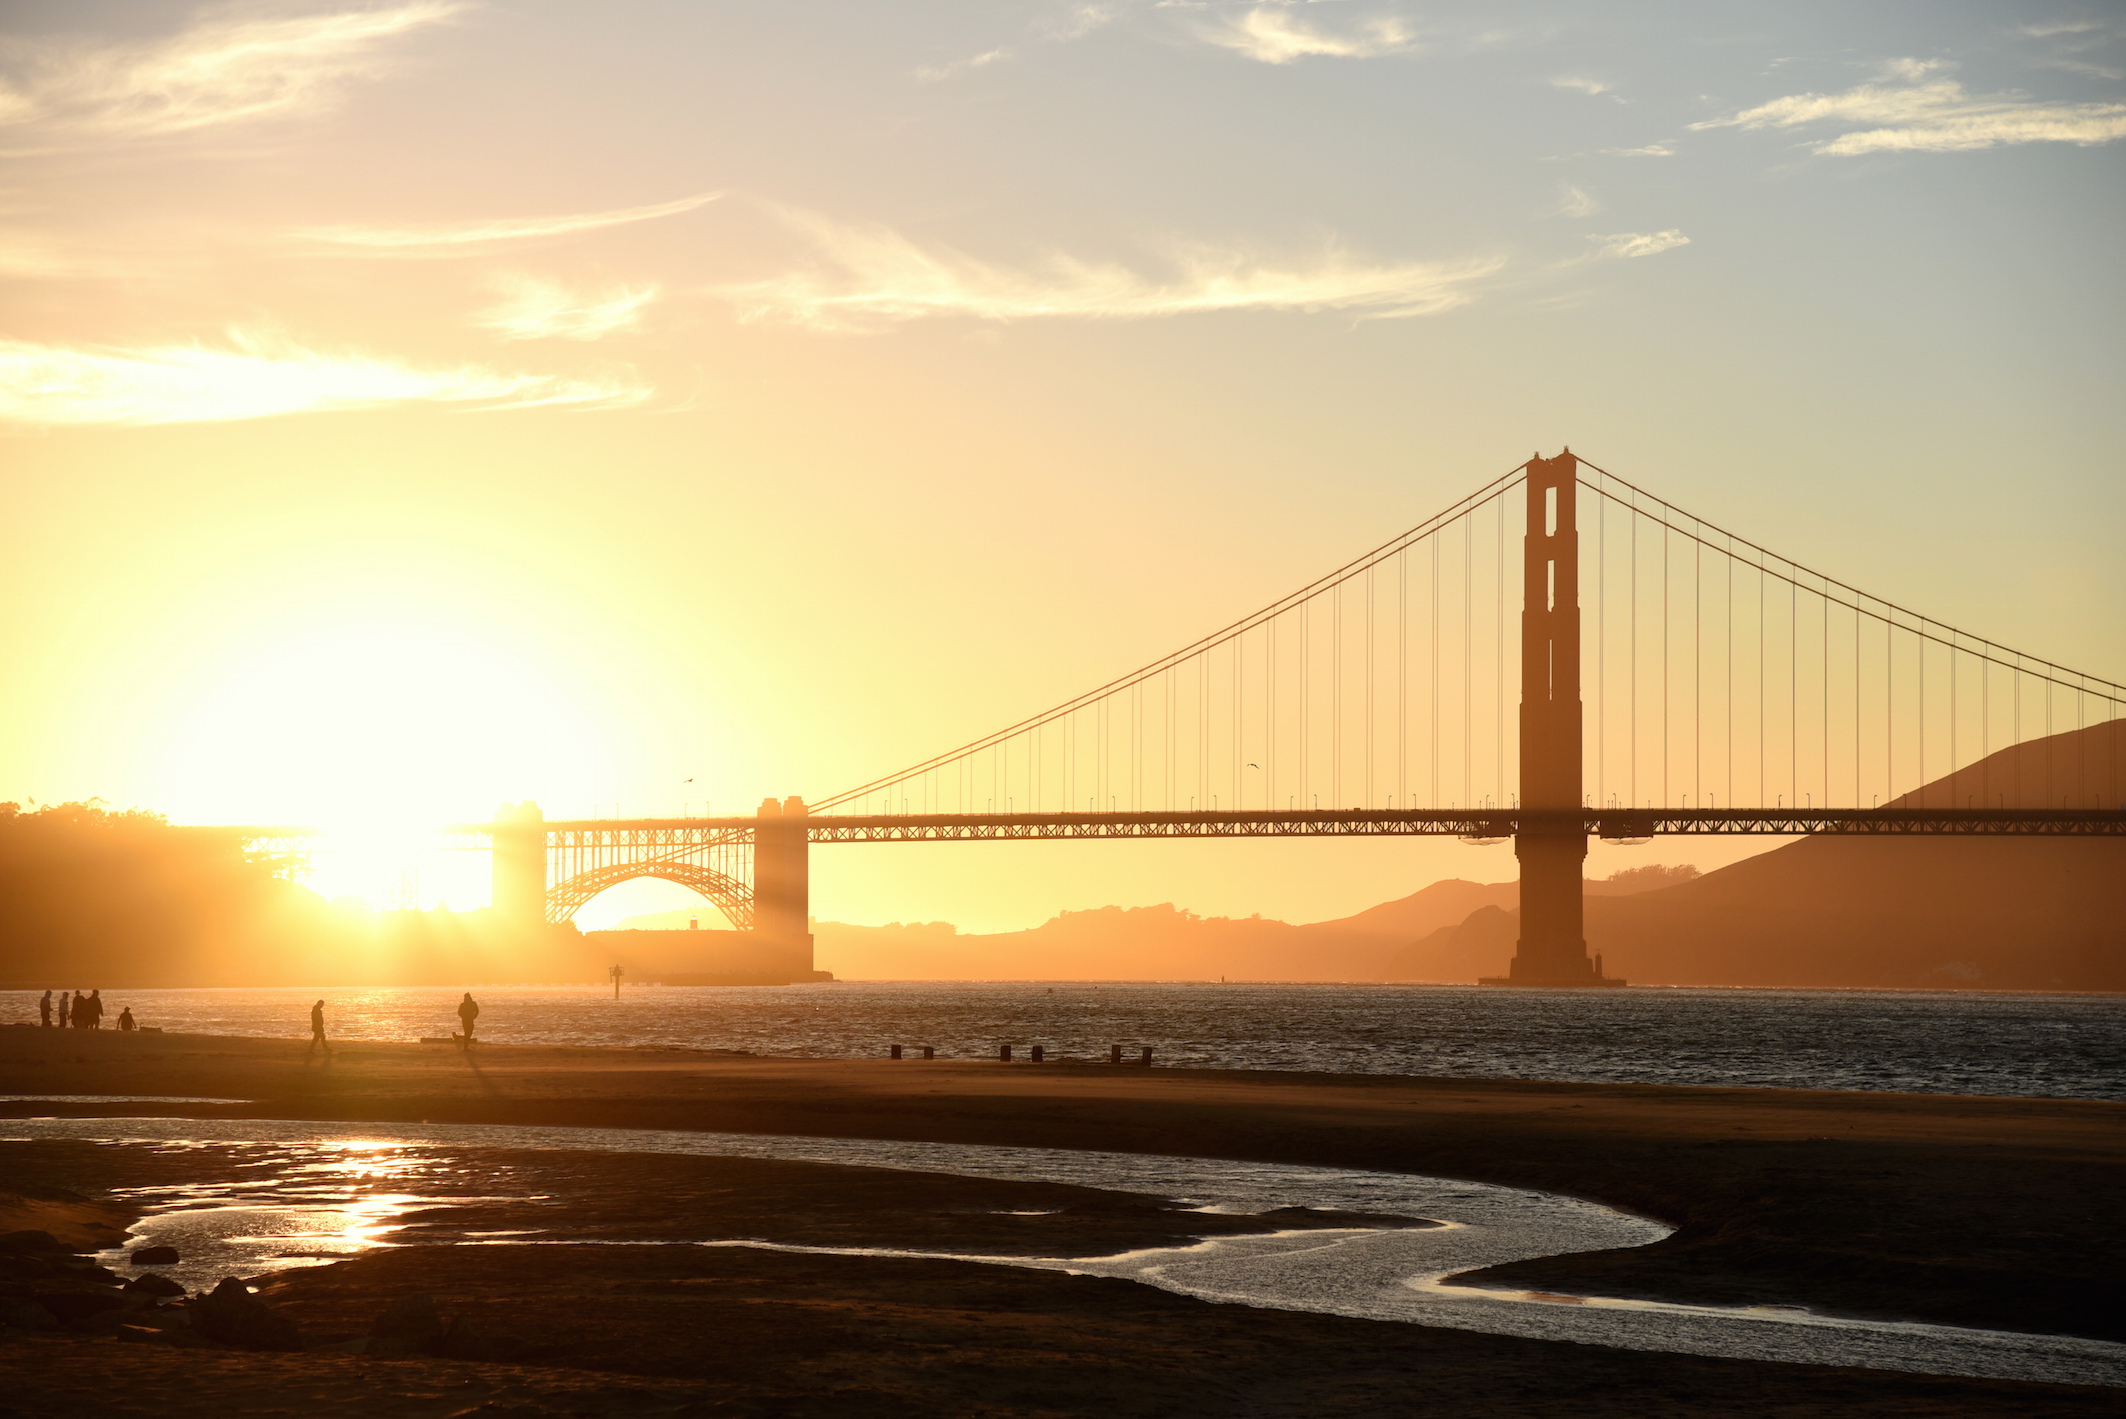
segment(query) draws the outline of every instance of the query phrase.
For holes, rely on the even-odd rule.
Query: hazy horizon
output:
[[[472,908],[486,900],[484,858],[428,851],[405,873],[422,828],[537,799],[552,817],[748,810],[764,796],[824,796],[1064,700],[1284,594],[1519,463],[1565,445],[1785,554],[1998,641],[2103,675],[2126,668],[2118,265],[2126,22],[2089,4],[1714,7],[1409,4],[633,5],[623,12],[433,0],[250,6],[32,0],[10,8],[0,101],[11,196],[0,248],[3,581],[0,799],[149,807],[182,822],[316,822],[346,835],[320,890]],[[1511,876],[1510,848],[1387,840],[891,846],[815,854],[815,915],[1011,929],[1105,902],[1179,901],[1204,914],[1325,921],[1447,877]],[[1665,854],[1711,872],[1776,840],[1700,839],[1665,849],[1594,848],[1591,878]],[[585,925],[700,904],[672,884],[634,881],[591,903]]]

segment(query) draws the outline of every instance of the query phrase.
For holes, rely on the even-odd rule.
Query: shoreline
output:
[[[432,1396],[524,1416],[1085,1416],[1200,1414],[1369,1419],[1420,1393],[1488,1415],[1636,1419],[1650,1413],[2078,1415],[2116,1412],[2118,1390],[1642,1350],[1202,1300],[1126,1280],[916,1254],[807,1254],[682,1240],[716,1236],[954,1252],[1025,1248],[1034,1236],[1127,1245],[1217,1229],[1152,1197],[1111,1192],[1091,1202],[1050,1185],[824,1163],[462,1148],[429,1152],[438,1172],[361,1185],[422,1198],[391,1244],[255,1280],[260,1297],[302,1331],[300,1354],[219,1348],[118,1316],[94,1333],[0,1331],[0,1349],[31,1412],[126,1413],[79,1403],[117,1365],[173,1419],[290,1413],[440,1415]],[[2070,1100],[1227,1071],[711,1055],[662,1049],[483,1046],[468,1056],[440,1047],[351,1041],[306,1060],[303,1041],[204,1035],[67,1035],[0,1029],[0,1093],[169,1102],[0,1102],[0,1116],[288,1119],[335,1125],[478,1122],[995,1144],[1352,1167],[1499,1183],[1592,1200],[1678,1227],[1655,1245],[1510,1263],[1455,1279],[1504,1289],[1714,1305],[1800,1305],[1826,1315],[2122,1339],[2111,1297],[2126,1227],[2104,1206],[2126,1161],[2126,1105]],[[0,1211],[39,1191],[80,1227],[75,1245],[109,1247],[144,1209],[125,1189],[256,1173],[257,1149],[0,1142]],[[384,1310],[428,1298],[454,1328],[419,1353],[367,1353]],[[516,1246],[480,1243],[530,1227],[554,1240]],[[317,1175],[291,1158],[299,1186]]]
[[[1270,978],[1181,977],[1152,979],[1080,977],[990,979],[978,977],[836,977],[822,981],[795,981],[777,985],[686,985],[654,980],[625,982],[625,990],[768,990],[818,986],[871,985],[1035,987],[1070,986],[1271,986],[1288,989],[1323,988],[1442,989],[1493,990],[1475,980],[1285,980]],[[1710,983],[1644,983],[1628,981],[1615,988],[1635,992],[1715,991],[1735,993],[1982,997],[2126,998],[2126,990],[2017,988],[2013,987],[1747,985]],[[305,991],[556,989],[611,990],[610,980],[492,981],[469,979],[440,983],[357,981],[338,982],[298,981],[274,984],[147,984],[122,982],[95,987],[109,991]],[[0,981],[0,994],[37,995],[48,989],[56,993],[74,988],[72,980],[53,980],[30,984]],[[31,1022],[9,1021],[4,1025],[22,1025]],[[1516,987],[1522,991],[1546,987]]]
[[[0,1030],[0,1094],[211,1097],[246,1101],[227,1105],[0,1105],[0,1114],[147,1114],[359,1122],[546,1124],[998,1144],[1339,1166],[1523,1186],[1598,1202],[1675,1226],[1676,1235],[1651,1247],[1514,1264],[1486,1282],[1688,1304],[1796,1305],[1866,1317],[2126,1340],[2106,1279],[2126,1262],[2126,1224],[2093,1201],[2115,1193],[2126,1155],[2126,1105],[2082,1100],[1123,1067],[726,1056],[668,1049],[484,1045],[468,1057],[434,1046],[346,1041],[330,1056],[304,1057],[301,1042],[250,1037]]]

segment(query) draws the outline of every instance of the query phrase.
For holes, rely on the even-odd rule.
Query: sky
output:
[[[1756,4],[1045,3],[179,4],[14,0],[0,56],[0,799],[150,807],[178,821],[321,823],[378,845],[527,799],[556,816],[746,811],[765,795],[821,798],[1097,686],[1299,586],[1541,452],[1566,445],[1692,511],[1899,603],[2065,665],[2126,679],[2126,468],[2121,452],[2126,13],[2096,3]],[[1449,875],[1504,880],[1511,849],[1413,841],[845,847],[814,853],[814,911],[823,918],[1018,928],[1066,908],[1172,901],[1206,914],[1331,918]],[[485,878],[473,856],[429,857],[416,881],[376,846],[325,887],[478,907]],[[1592,873],[1657,859],[1714,867],[1758,846],[1684,840],[1594,852]],[[677,887],[639,882],[592,903],[586,926],[687,903]]]

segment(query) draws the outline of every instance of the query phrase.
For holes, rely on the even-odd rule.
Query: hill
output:
[[[1589,900],[1586,939],[1610,972],[1638,984],[1818,987],[1892,987],[2126,991],[2126,839],[2015,837],[1810,837],[1693,880],[1624,899]],[[2126,725],[2115,722],[2026,743],[1935,781],[1898,802],[1936,806],[1987,799],[1999,807],[2126,804]],[[1516,912],[1493,904],[1414,943],[1389,965],[1389,980],[1460,980],[1503,972],[1519,932]]]
[[[961,935],[951,923],[896,923],[882,928],[815,922],[818,963],[843,979],[1135,980],[1210,979],[1345,981],[1381,979],[1408,942],[1462,921],[1478,911],[1517,903],[1515,882],[1484,884],[1451,878],[1345,918],[1303,925],[1262,918],[1204,918],[1169,904],[1064,912],[1037,928],[1011,933]],[[1639,891],[1695,875],[1691,868],[1637,869],[1589,886],[1590,893],[1622,894]]]

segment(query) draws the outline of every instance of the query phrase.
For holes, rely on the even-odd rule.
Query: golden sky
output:
[[[821,797],[1067,698],[1271,600],[1560,444],[1787,554],[2005,643],[2116,678],[2126,666],[2119,261],[2126,50],[2116,9],[2081,3],[1659,6],[1133,3],[174,4],[17,0],[0,53],[0,538],[0,797],[151,806],[181,821],[301,821],[389,835],[535,798],[553,815],[746,810],[765,794]],[[1172,900],[1206,913],[1332,917],[1449,874],[1504,879],[1508,850],[1403,842],[823,849],[814,865],[819,916],[1016,927],[1062,908]],[[484,879],[462,857],[432,862],[418,894],[476,907]],[[1729,860],[1733,847],[1671,842],[1590,865]],[[648,883],[595,903],[586,923],[682,903]]]

